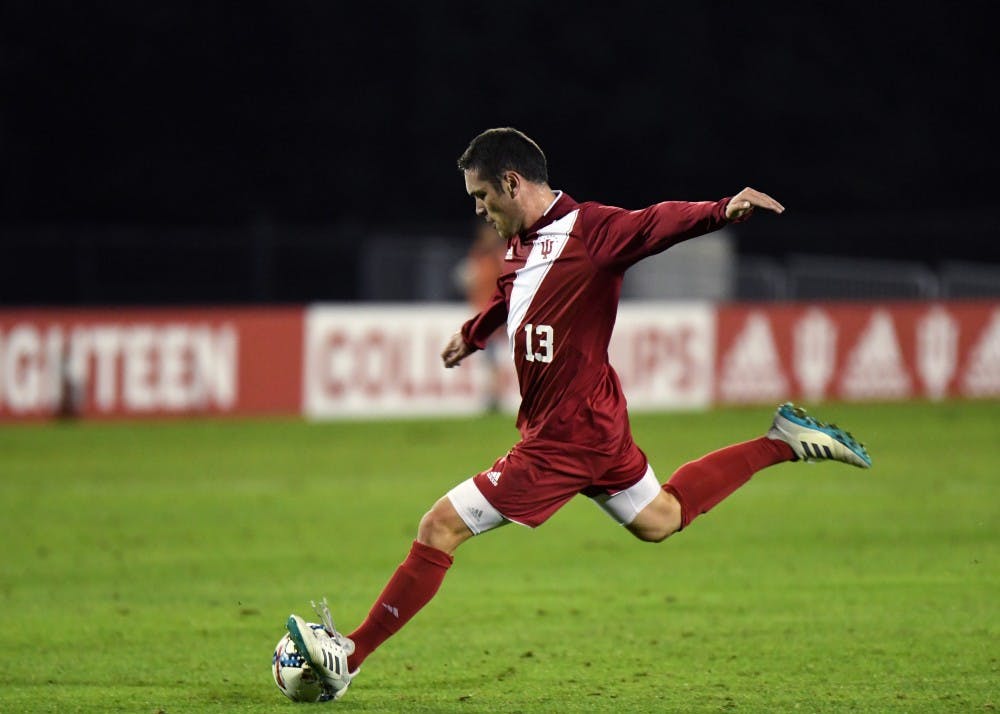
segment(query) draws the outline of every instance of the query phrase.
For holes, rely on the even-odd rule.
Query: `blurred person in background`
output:
[[[549,186],[546,156],[534,141],[513,128],[490,129],[475,138],[457,162],[476,211],[508,244],[502,274],[487,304],[450,339],[441,354],[445,367],[454,367],[485,345],[498,328],[506,324],[522,399],[516,422],[522,439],[486,470],[454,487],[423,516],[408,555],[391,577],[360,626],[347,637],[336,631],[325,603],[318,611],[325,626],[314,628],[296,614],[286,622],[290,636],[324,682],[331,699],[343,696],[365,659],[433,599],[453,561],[453,553],[464,541],[513,522],[537,528],[576,494],[585,495],[641,541],[660,542],[688,526],[767,467],[789,461],[838,461],[867,469],[872,464],[866,449],[845,431],[818,421],[790,403],[779,406],[765,435],[727,446],[681,466],[661,485],[645,455],[632,438],[624,393],[607,355],[624,273],[630,266],[677,243],[749,218],[757,208],[780,214],[785,210],[774,198],[748,187],[729,198],[701,202],[667,201],[634,212],[593,202],[580,203]]]
[[[465,294],[468,304],[476,314],[487,307],[497,289],[497,281],[502,275],[507,243],[492,226],[478,222],[475,229],[475,237],[467,255],[456,267],[455,276],[456,282]],[[485,407],[488,412],[499,411],[509,371],[510,363],[507,354],[507,340],[504,331],[497,328],[487,341],[482,353],[488,365],[487,395]]]

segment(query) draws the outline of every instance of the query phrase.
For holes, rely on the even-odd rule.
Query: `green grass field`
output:
[[[576,499],[536,532],[512,525],[463,545],[438,597],[367,662],[349,695],[337,704],[297,705],[285,700],[271,681],[270,655],[290,611],[310,614],[309,599],[328,595],[338,624],[348,632],[364,615],[390,573],[405,555],[422,512],[453,484],[493,462],[516,438],[510,417],[382,423],[222,422],[0,426],[0,508],[5,546],[0,568],[0,712],[274,712],[325,707],[354,712],[996,711],[1000,701],[1000,402],[890,405],[829,405],[816,413],[848,427],[870,446],[876,465],[870,473],[838,464],[782,465],[764,473],[686,531],[657,546],[636,541],[585,499]],[[664,481],[678,464],[726,443],[756,436],[769,424],[770,410],[756,407],[699,414],[636,415],[633,431]]]

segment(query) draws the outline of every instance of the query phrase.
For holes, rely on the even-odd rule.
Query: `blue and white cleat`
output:
[[[293,614],[289,616],[286,627],[299,653],[305,657],[310,666],[323,682],[327,695],[327,700],[341,698],[346,692],[353,678],[361,668],[349,673],[348,658],[354,651],[355,647],[353,641],[335,630],[325,598],[319,607],[313,602],[314,608],[323,621],[323,626],[312,626],[301,617]]]
[[[839,428],[833,424],[827,424],[807,415],[804,409],[789,402],[778,406],[771,428],[767,433],[768,438],[783,441],[788,444],[799,459],[805,461],[823,461],[830,460],[839,461],[863,468],[870,468],[873,462],[864,445],[859,442],[848,432]]]

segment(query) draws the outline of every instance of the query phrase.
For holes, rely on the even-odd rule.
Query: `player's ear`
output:
[[[504,173],[502,183],[502,190],[512,198],[514,198],[520,187],[520,177],[515,171],[509,171]]]

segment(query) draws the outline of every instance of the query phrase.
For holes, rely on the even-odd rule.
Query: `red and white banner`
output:
[[[332,306],[316,305],[306,310],[302,402],[305,415],[314,418],[329,418],[363,416],[400,416],[472,413],[480,409],[479,395],[485,390],[484,374],[472,363],[453,369],[444,369],[439,355],[448,339],[468,317],[467,311],[457,306],[428,305],[412,306]]]
[[[705,408],[711,404],[713,392],[713,367],[716,343],[715,305],[708,302],[689,302],[649,303],[630,302],[623,305],[619,313],[609,350],[610,359],[621,380],[630,408],[641,410]]]
[[[299,411],[302,329],[300,309],[200,309],[122,310],[0,311],[0,418],[25,418],[49,416],[123,417],[156,415],[295,413]]]
[[[458,305],[317,305],[304,308],[116,310],[0,310],[0,420],[40,418],[61,414],[94,417],[197,415],[303,414],[311,418],[385,417],[476,413],[487,404],[490,378],[487,356],[475,353],[458,369],[444,370],[439,354],[446,341],[470,315]],[[849,401],[1000,397],[1000,301],[948,302],[743,304],[716,305],[708,302],[622,304],[609,352],[633,410],[704,408],[714,404],[773,403],[787,399]],[[508,367],[503,405],[514,411],[519,399],[503,334],[495,359]]]
[[[314,418],[439,414],[466,414],[480,412],[488,400],[489,366],[483,353],[472,354],[458,369],[444,370],[439,355],[449,337],[472,315],[461,306],[316,306],[306,312],[303,404],[305,415]],[[642,409],[706,407],[712,398],[711,370],[714,357],[714,307],[709,303],[679,303],[657,304],[634,303],[621,308],[610,352],[632,406]],[[508,348],[500,345],[496,360],[510,366],[503,403],[508,409],[517,409],[518,395]]]
[[[827,399],[848,401],[998,397],[1000,393],[1000,303],[984,301],[968,302],[953,301],[937,303],[907,302],[877,304],[830,303],[746,306],[732,305],[718,307],[718,351],[715,369],[715,401],[719,403],[756,403],[798,398],[808,401]]]

